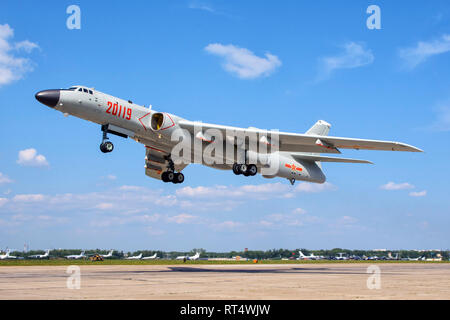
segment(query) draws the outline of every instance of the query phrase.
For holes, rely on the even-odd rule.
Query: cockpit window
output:
[[[80,88],[77,90],[82,92],[82,88]]]
[[[91,90],[89,90],[89,94],[91,94],[92,96],[93,92],[92,90]]]
[[[70,87],[68,90],[76,91],[77,87]]]
[[[86,93],[88,93],[88,90],[84,88],[83,87],[83,91]]]

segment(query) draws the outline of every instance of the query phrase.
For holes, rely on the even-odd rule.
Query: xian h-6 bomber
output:
[[[371,163],[371,161],[328,156],[323,154],[340,154],[339,149],[375,150],[421,152],[418,148],[399,142],[359,139],[328,136],[331,125],[321,119],[303,134],[282,132],[275,130],[264,130],[252,127],[243,128],[190,121],[170,113],[152,110],[152,108],[138,105],[129,100],[124,100],[84,86],[74,86],[67,89],[45,90],[36,93],[35,98],[43,104],[59,111],[66,115],[70,115],[99,124],[103,133],[100,149],[103,153],[113,152],[114,147],[108,136],[110,134],[132,139],[145,145],[146,150],[145,163],[145,174],[165,182],[180,183],[184,181],[183,169],[190,163],[198,163],[221,170],[232,170],[235,175],[253,176],[259,173],[266,178],[282,177],[287,179],[293,184],[298,180],[324,184],[326,179],[322,169],[322,162],[363,163]]]

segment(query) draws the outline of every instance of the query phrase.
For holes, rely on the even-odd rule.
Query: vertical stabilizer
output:
[[[304,134],[309,135],[316,135],[327,136],[331,127],[331,124],[323,120],[319,120]],[[318,168],[322,169],[322,166],[320,161],[316,161],[316,164],[320,167]],[[310,154],[314,154],[318,155],[316,153],[312,153]]]
[[[304,134],[309,135],[316,135],[327,136],[332,125],[323,120],[319,120]]]

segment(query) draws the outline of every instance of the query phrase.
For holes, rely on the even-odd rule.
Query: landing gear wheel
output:
[[[239,169],[239,165],[236,163],[234,163],[232,169],[233,169],[233,173],[236,175],[242,174],[241,173]]]
[[[239,168],[240,173],[245,174],[245,173],[247,170],[247,165],[245,164],[241,164],[240,163]]]
[[[113,143],[109,141],[104,141],[106,142],[102,142],[100,146],[100,150],[104,153],[108,153],[113,151],[114,147]]]
[[[248,172],[250,176],[252,176],[256,175],[257,171],[257,169],[256,165],[252,164],[250,164],[247,169],[247,173]]]
[[[184,181],[184,175],[181,173],[175,173],[174,176],[174,178],[172,182],[176,184],[181,183],[185,182]]]
[[[161,176],[161,180],[164,182],[170,182],[169,178],[168,177],[168,172],[166,171],[167,172],[163,172]]]

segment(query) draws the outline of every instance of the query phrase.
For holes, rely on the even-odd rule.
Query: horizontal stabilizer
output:
[[[350,163],[362,163],[373,164],[373,163],[367,160],[354,159],[346,158],[340,158],[324,156],[307,154],[294,154],[296,153],[290,155],[297,161],[302,160],[315,161],[326,162],[331,162]]]

